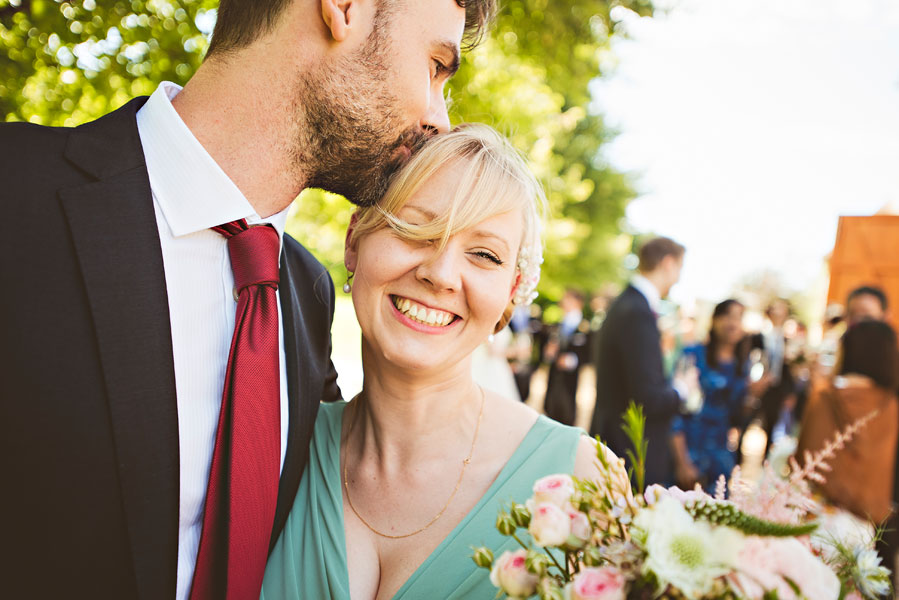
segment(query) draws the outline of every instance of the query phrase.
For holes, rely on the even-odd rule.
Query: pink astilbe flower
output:
[[[807,485],[803,481],[794,485],[790,481],[779,476],[766,461],[759,481],[755,482],[743,479],[739,467],[735,468],[730,481],[730,500],[743,512],[765,520],[781,523],[799,524],[809,512],[816,512],[817,504],[811,499]]]
[[[726,496],[727,485],[727,481],[726,477],[722,473],[719,477],[716,482],[715,492],[714,496],[715,500],[724,501]]]
[[[822,449],[814,454],[806,452],[804,458],[804,466],[800,467],[795,458],[790,457],[790,474],[786,479],[778,475],[766,461],[764,465],[762,475],[758,482],[747,481],[741,477],[740,467],[734,469],[729,485],[730,499],[740,510],[757,517],[774,522],[796,524],[802,522],[808,514],[819,512],[820,507],[812,498],[809,481],[821,483],[825,480],[823,473],[831,470],[828,461],[851,440],[857,432],[876,416],[876,410],[849,425]]]
[[[831,468],[826,461],[834,457],[838,450],[842,450],[861,428],[877,415],[879,411],[875,410],[850,424],[832,440],[826,444],[824,448],[813,454],[807,450],[803,455],[804,465],[801,469],[794,456],[790,458],[790,483],[797,484],[810,480],[820,483],[824,482],[825,478],[819,471],[829,472]]]

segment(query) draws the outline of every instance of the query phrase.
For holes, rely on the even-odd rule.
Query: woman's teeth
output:
[[[395,306],[400,312],[414,321],[428,325],[441,327],[446,326],[455,319],[455,315],[444,311],[434,309],[430,309],[405,298],[393,296],[392,299]]]

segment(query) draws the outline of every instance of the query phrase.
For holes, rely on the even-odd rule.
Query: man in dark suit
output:
[[[334,287],[324,268],[290,236],[281,237],[289,204],[304,187],[323,187],[363,204],[379,199],[389,176],[429,133],[449,128],[442,88],[457,66],[461,38],[483,29],[494,8],[491,1],[430,0],[405,4],[369,1],[221,0],[210,54],[184,90],[165,81],[150,98],[137,98],[110,115],[71,130],[18,123],[0,125],[1,206],[6,225],[0,238],[0,275],[5,283],[0,306],[0,469],[3,473],[4,595],[25,598],[225,598],[223,585],[233,592],[232,566],[244,561],[258,566],[248,578],[261,581],[266,549],[274,544],[291,508],[305,464],[319,401],[339,398],[330,352],[330,324],[334,309]],[[248,531],[263,542],[262,558],[232,554],[209,569],[219,592],[191,592],[198,552],[207,536],[203,506],[231,501],[250,488],[207,488],[214,452],[230,465],[257,460],[256,451],[216,437],[259,416],[229,395],[252,377],[252,369],[231,368],[232,347],[256,351],[234,320],[247,302],[233,247],[216,226],[241,219],[262,229],[277,291],[265,316],[268,359],[276,376],[264,382],[277,438],[271,465],[271,518],[231,521],[209,545],[214,556]],[[274,288],[268,277],[246,285]],[[256,388],[242,399],[255,400]]]
[[[616,300],[611,305],[600,329],[596,360],[597,386],[596,404],[590,434],[599,434],[604,442],[620,457],[626,457],[626,450],[634,448],[621,428],[623,415],[631,400],[642,407],[646,420],[645,436],[648,443],[646,470],[646,483],[667,484],[671,478],[669,439],[671,420],[680,405],[680,396],[665,378],[657,319],[659,304],[679,278],[684,256],[684,247],[667,238],[655,238],[642,246],[639,255],[639,272]]]

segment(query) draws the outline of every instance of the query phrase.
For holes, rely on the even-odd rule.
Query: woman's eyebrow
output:
[[[402,208],[404,209],[413,210],[419,213],[431,221],[434,221],[438,218],[437,214],[424,208],[416,206],[408,205]]]
[[[472,231],[472,236],[480,238],[489,238],[494,240],[502,245],[505,251],[509,252],[509,246],[506,240],[502,237],[488,230],[477,229]]]

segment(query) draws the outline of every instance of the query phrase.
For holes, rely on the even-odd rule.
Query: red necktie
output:
[[[234,332],[230,350],[205,506],[197,563],[190,596],[190,600],[259,599],[276,507],[280,467],[280,390],[278,298],[280,238],[272,226],[248,227],[244,219],[212,228],[226,237],[238,299]]]

